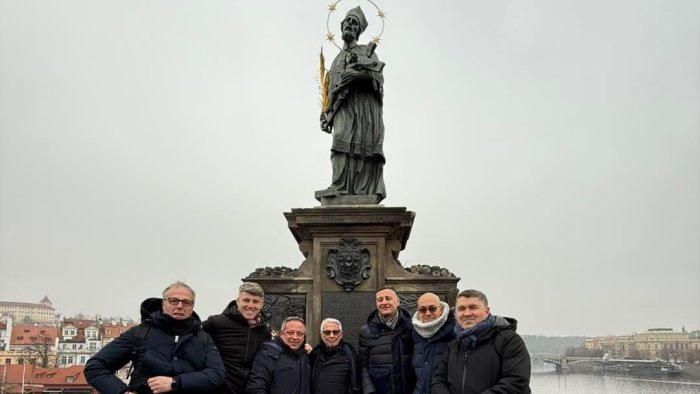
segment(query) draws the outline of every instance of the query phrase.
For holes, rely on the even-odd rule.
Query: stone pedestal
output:
[[[243,280],[259,282],[266,291],[266,302],[279,303],[274,309],[277,320],[281,321],[286,316],[296,314],[305,318],[307,323],[307,341],[315,345],[319,339],[320,324],[323,318],[332,317],[339,319],[343,324],[346,339],[355,345],[359,329],[375,306],[374,301],[375,292],[380,288],[387,286],[394,288],[402,299],[401,305],[411,311],[415,309],[416,297],[427,291],[433,292],[452,305],[457,295],[456,283],[460,280],[446,270],[435,266],[425,274],[410,272],[401,265],[398,259],[400,251],[406,247],[416,213],[403,209],[374,205],[358,206],[327,206],[312,208],[299,208],[285,213],[288,225],[305,259],[298,269],[260,269]]]

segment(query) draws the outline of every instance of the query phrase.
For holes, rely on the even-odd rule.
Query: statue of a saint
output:
[[[327,189],[316,192],[316,198],[324,205],[336,205],[377,204],[387,196],[383,178],[383,166],[385,162],[383,151],[384,126],[382,117],[383,83],[382,71],[384,66],[375,53],[376,43],[372,42],[368,45],[361,45],[357,42],[361,33],[365,30],[368,24],[364,14],[359,6],[350,10],[341,23],[343,49],[335,58],[328,73],[328,103],[321,115],[321,130],[332,134],[333,140],[331,151],[332,173],[332,183]]]

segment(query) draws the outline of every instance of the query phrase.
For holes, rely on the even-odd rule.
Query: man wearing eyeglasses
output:
[[[203,329],[212,337],[222,357],[226,370],[226,383],[221,392],[228,394],[244,394],[248,377],[255,356],[263,342],[271,340],[271,332],[267,317],[261,312],[264,304],[264,290],[258,283],[250,282],[245,282],[240,285],[237,298],[229,303],[222,313],[218,315],[210,316],[203,324]]]
[[[376,310],[372,312],[359,332],[359,352],[362,368],[362,381],[364,394],[411,394],[415,386],[415,372],[411,363],[413,351],[413,327],[410,313],[399,306],[400,301],[396,292],[390,288],[383,288],[376,292]]]
[[[431,394],[461,394],[484,393],[525,394],[530,393],[529,383],[531,370],[530,357],[523,340],[516,332],[517,320],[491,314],[486,295],[478,290],[465,290],[458,294],[455,310],[456,323],[455,328],[456,339],[449,344],[433,377],[431,385]]]
[[[417,308],[412,321],[415,330],[413,336],[415,342],[412,363],[415,370],[417,379],[413,394],[429,394],[432,375],[442,359],[442,355],[447,347],[448,343],[454,339],[454,331],[455,319],[454,315],[449,309],[449,305],[433,293],[426,293],[417,298]]]
[[[353,346],[343,340],[342,324],[339,320],[332,318],[325,318],[321,324],[321,341],[313,350],[310,355],[311,365],[311,394],[358,394],[362,393],[360,382],[361,374],[358,356]]]
[[[305,346],[305,324],[303,318],[293,316],[285,319],[282,324],[279,335],[271,341],[265,342],[255,357],[246,388],[245,394],[310,394],[310,369],[309,360]]]
[[[105,346],[87,362],[84,372],[88,383],[103,394],[142,393],[218,393],[220,387],[224,382],[224,367],[215,345],[210,336],[200,329],[201,321],[194,311],[195,293],[188,285],[182,282],[174,282],[163,291],[163,298],[148,298],[141,305],[141,324],[127,331]],[[128,362],[132,361],[133,368],[130,381],[128,385],[113,374]]]

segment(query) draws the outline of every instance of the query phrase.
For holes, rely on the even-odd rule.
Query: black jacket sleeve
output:
[[[443,354],[442,359],[432,377],[430,390],[431,394],[450,394],[448,383],[448,362],[452,349],[449,345],[445,350]]]
[[[246,394],[268,394],[274,373],[274,358],[265,351],[259,351],[256,355],[249,376],[246,388]]]
[[[203,369],[196,371],[184,373],[177,376],[182,391],[212,391],[217,389],[224,384],[225,376],[225,369],[219,353],[213,341],[208,334],[202,333],[197,335],[203,337],[203,341],[205,362]]]
[[[502,349],[502,375],[498,382],[488,390],[483,393],[487,394],[517,394],[530,392],[529,384],[531,369],[530,357],[524,342],[521,337],[513,332],[511,335],[504,335],[504,341]]]
[[[131,358],[134,345],[134,339],[135,327],[128,330],[112,341],[90,358],[86,364],[84,371],[87,382],[99,392],[103,394],[119,394],[123,392],[127,389],[127,385],[115,375],[115,372],[124,366]]]

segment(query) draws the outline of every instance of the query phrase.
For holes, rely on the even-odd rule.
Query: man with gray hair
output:
[[[485,294],[477,290],[465,290],[458,294],[455,314],[457,322],[455,329],[456,340],[449,344],[432,379],[431,394],[459,394],[486,393],[525,394],[530,393],[529,383],[531,370],[529,354],[521,337],[516,333],[517,323],[516,319],[492,315]]]
[[[310,372],[309,360],[305,346],[305,323],[301,317],[293,316],[286,318],[282,324],[279,335],[271,341],[265,342],[255,357],[246,389],[246,394],[310,394],[310,386],[309,382]]]
[[[339,394],[361,394],[361,371],[357,353],[352,345],[344,341],[342,324],[339,320],[332,318],[326,318],[321,322],[320,331],[321,342],[314,348],[310,355],[311,365],[311,394],[324,394],[328,393]]]
[[[203,329],[210,334],[219,350],[226,369],[226,382],[221,392],[229,394],[244,394],[248,377],[255,355],[264,341],[271,339],[271,331],[266,316],[261,312],[264,304],[264,291],[258,283],[252,282],[245,282],[239,286],[238,297],[229,303],[221,314],[209,317],[203,324]]]
[[[191,287],[182,282],[175,282],[164,289],[162,298],[147,298],[141,305],[141,324],[128,330],[104,347],[88,360],[84,370],[85,376],[89,384],[103,394],[165,393],[173,391],[179,393],[221,393],[220,388],[224,382],[224,367],[216,347],[210,336],[201,329],[201,321],[194,311],[195,293]],[[131,360],[133,368],[128,385],[114,374],[122,367]]]

